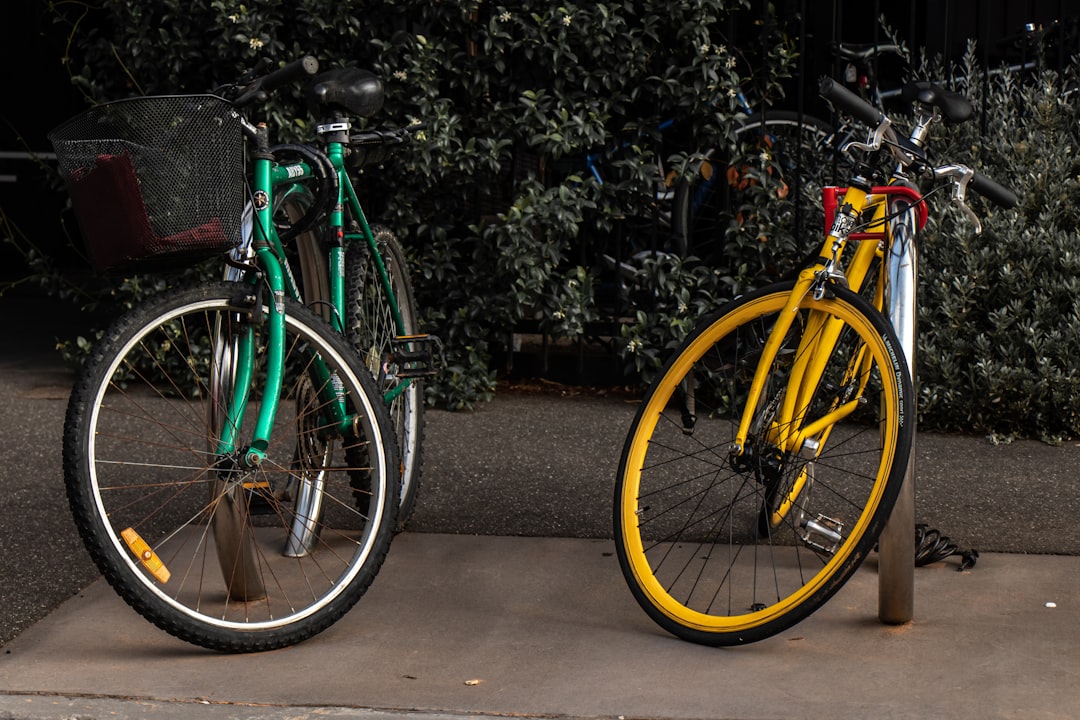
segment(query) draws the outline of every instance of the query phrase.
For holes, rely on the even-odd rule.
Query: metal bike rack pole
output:
[[[914,614],[915,492],[915,438],[913,434],[912,450],[899,496],[878,542],[879,570],[879,621],[895,625],[911,622]],[[887,313],[902,344],[914,385],[916,350],[916,313],[917,249],[915,243],[917,221],[914,210],[908,210],[892,222],[892,246],[888,248],[887,279]],[[896,210],[902,201],[893,201],[891,209]],[[906,419],[914,424],[916,420],[914,416]]]

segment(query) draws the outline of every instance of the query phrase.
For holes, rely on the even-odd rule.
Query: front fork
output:
[[[263,395],[251,442],[240,458],[241,465],[249,469],[259,466],[265,458],[283,384],[285,320],[284,313],[284,293],[280,266],[268,248],[261,246],[255,249],[272,296],[267,304],[268,312],[262,318],[262,285],[243,285],[247,294],[240,303],[248,308],[248,318],[240,324],[241,330],[237,336],[230,367],[218,371],[232,374],[232,396],[227,407],[217,450],[220,457],[230,456],[237,452],[239,431],[247,405],[254,373],[256,346],[254,323],[264,323],[267,339],[265,351],[266,375]]]
[[[214,376],[214,425],[220,431],[217,452],[225,476],[244,478],[243,487],[263,494],[273,492],[268,484],[255,480],[253,474],[265,461],[285,379],[285,323],[286,278],[272,241],[272,213],[268,202],[256,203],[252,243],[259,271],[237,284],[239,299],[238,324],[228,335],[218,331]],[[306,555],[316,544],[322,499],[320,470],[310,477],[303,472],[293,510],[293,526],[284,549],[286,556]],[[320,427],[337,428],[342,435],[352,432],[340,381],[317,354],[304,358],[306,371],[319,396]],[[249,401],[259,351],[264,353],[265,367],[261,401],[249,444],[242,448],[239,434]],[[215,534],[243,544],[245,516],[251,509],[236,507],[222,510],[220,521],[215,517]],[[246,578],[230,589],[230,594],[239,597],[258,597],[261,591],[256,571],[247,567],[244,572],[228,572]],[[236,503],[235,491],[223,491],[222,501]],[[260,348],[256,336],[257,325],[266,344]]]
[[[848,189],[844,207],[838,212],[821,252],[822,261],[800,272],[794,287],[769,334],[754,374],[747,400],[730,454],[735,458],[745,451],[752,426],[762,399],[768,375],[807,295],[812,292],[819,299],[824,297],[830,282],[846,282],[857,288],[861,285],[877,251],[875,243],[861,242],[850,264],[857,273],[847,278],[840,272],[839,261],[858,214],[865,202],[868,191],[854,186]],[[807,317],[784,394],[784,400],[772,424],[771,441],[782,454],[797,453],[808,435],[798,431],[802,423],[802,417],[816,388],[843,326],[842,322],[819,310],[812,310]],[[840,419],[842,406],[817,422],[829,426]]]
[[[825,310],[811,309],[806,315],[788,379],[771,416],[765,419],[764,447],[754,447],[753,455],[764,453],[777,464],[773,474],[783,474],[783,466],[798,457],[801,465],[791,485],[769,500],[764,512],[768,527],[775,528],[794,512],[806,545],[828,555],[835,551],[842,541],[843,525],[830,517],[811,517],[798,507],[813,483],[814,463],[835,424],[862,404],[867,375],[866,366],[871,360],[863,348],[858,348],[848,362],[839,393],[822,417],[811,419],[806,415],[845,325]],[[826,299],[833,282],[859,291],[868,278],[868,273],[881,249],[878,240],[860,239],[845,274],[838,263],[867,198],[866,189],[849,187],[844,205],[837,213],[822,250],[820,262],[801,272],[787,301],[769,334],[755,373],[731,453],[733,467],[747,466],[746,449],[764,398],[766,380],[808,294],[818,301]],[[870,227],[885,237],[884,203],[874,203]],[[875,288],[875,304],[882,305],[886,271],[883,267]]]

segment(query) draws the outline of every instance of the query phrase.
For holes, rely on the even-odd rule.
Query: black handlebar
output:
[[[821,96],[833,104],[837,109],[850,115],[872,127],[877,127],[885,117],[881,111],[869,104],[852,92],[825,75],[819,80],[819,92]]]
[[[983,174],[976,172],[968,184],[969,188],[1005,209],[1013,208],[1018,202],[1017,196],[1011,191]]]
[[[272,91],[281,86],[300,81],[317,73],[319,68],[318,60],[312,56],[304,56],[266,75],[257,78],[247,85],[233,102],[236,106],[242,106],[256,99],[265,99],[267,93]]]
[[[874,128],[878,127],[886,117],[883,113],[843,86],[826,76],[821,78],[819,84],[819,92],[822,97],[832,103],[837,110],[848,114]],[[1018,201],[1014,193],[985,175],[976,172],[969,182],[968,187],[989,200],[1006,209],[1014,207]]]
[[[262,90],[271,91],[281,86],[295,82],[314,75],[319,71],[319,61],[313,56],[304,56],[263,77],[261,84]]]

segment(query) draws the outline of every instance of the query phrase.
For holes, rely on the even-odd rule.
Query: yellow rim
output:
[[[816,593],[847,560],[856,544],[853,540],[862,537],[882,498],[888,469],[892,466],[898,432],[895,423],[886,423],[883,452],[877,476],[858,521],[834,556],[801,588],[780,601],[763,609],[736,616],[714,616],[690,609],[668,593],[654,576],[644,550],[637,526],[638,497],[640,489],[640,473],[650,441],[662,412],[681,381],[697,361],[714,345],[715,341],[748,321],[781,310],[788,296],[788,292],[777,292],[750,301],[720,318],[707,330],[700,335],[678,356],[650,397],[637,424],[626,460],[620,503],[620,520],[624,549],[636,583],[654,607],[684,627],[707,632],[737,632],[759,627],[784,615]],[[808,296],[800,307],[824,310],[841,319],[867,341],[867,346],[879,367],[891,367],[888,351],[878,332],[864,316],[849,304],[833,299],[814,300]],[[881,372],[885,410],[889,417],[897,417],[895,399],[899,394],[893,373]]]

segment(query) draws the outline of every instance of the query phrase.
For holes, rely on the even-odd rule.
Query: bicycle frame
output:
[[[285,325],[283,298],[287,295],[301,301],[300,290],[285,255],[284,248],[273,222],[274,191],[314,176],[309,164],[277,165],[269,152],[256,152],[253,171],[253,212],[250,237],[250,252],[254,253],[257,269],[250,268],[243,274],[243,282],[251,286],[253,292],[245,301],[261,305],[260,282],[264,281],[271,295],[265,322],[268,329],[267,370],[264,401],[260,406],[251,445],[245,449],[244,462],[249,467],[257,466],[265,457],[282,387]],[[388,275],[357,197],[344,167],[341,143],[334,143],[330,154],[338,175],[339,196],[330,220],[331,233],[347,242],[365,238],[372,252],[384,290],[393,298]],[[218,454],[225,457],[237,451],[237,433],[245,413],[253,373],[255,352],[253,332],[249,329],[236,340],[235,356],[230,361],[235,374],[231,382],[231,398],[225,412],[222,437],[219,442]],[[320,389],[322,403],[328,415],[329,425],[344,433],[349,432],[350,422],[343,398],[338,395],[331,375],[319,357],[311,363],[314,386]],[[337,331],[344,332],[344,243],[331,243],[329,252],[331,297],[333,303],[332,320]],[[343,232],[342,193],[347,195],[363,232],[347,234]],[[265,127],[256,130],[256,145],[261,150],[267,147]],[[395,321],[400,328],[402,320],[394,302]]]
[[[343,144],[331,142],[327,154],[336,171],[338,192],[334,210],[328,214],[329,222],[327,232],[330,239],[328,254],[329,286],[332,325],[340,332],[344,332],[345,284],[345,253],[347,244],[362,241],[367,245],[378,270],[382,290],[390,300],[396,327],[403,328],[403,322],[384,262],[351,180],[344,166]],[[283,195],[290,193],[290,187],[299,187],[300,182],[316,177],[309,163],[301,161],[293,164],[271,166],[269,186]],[[301,291],[287,263],[283,260],[287,273],[286,289],[293,299],[302,300]],[[284,247],[271,221],[268,231],[271,246],[279,258],[285,258]],[[361,232],[345,232],[344,208],[346,201],[358,224]]]
[[[830,227],[817,262],[800,272],[794,288],[765,345],[752,382],[747,402],[731,451],[737,456],[743,452],[764,391],[765,379],[793,322],[799,305],[807,294],[812,293],[819,299],[825,296],[828,282],[840,282],[861,293],[875,263],[881,264],[873,289],[873,305],[883,311],[902,310],[906,305],[899,293],[912,292],[912,280],[901,275],[912,270],[913,234],[926,222],[926,210],[918,191],[904,184],[879,187],[826,188],[824,195],[826,220]],[[770,428],[770,439],[782,453],[799,454],[810,439],[816,455],[832,427],[855,410],[865,380],[861,381],[858,393],[842,403],[837,403],[824,415],[807,423],[799,408],[807,408],[835,344],[842,324],[821,310],[812,310],[807,318],[808,330],[803,333],[781,406]],[[850,360],[848,379],[860,378],[859,368],[865,359],[858,356]],[[850,240],[858,244],[845,268],[841,266],[841,259]],[[855,232],[857,219],[870,217],[863,232]],[[913,318],[909,318],[910,333],[913,339]],[[912,208],[918,208],[917,218],[912,218]]]
[[[377,272],[382,292],[387,298],[399,336],[403,336],[404,322],[385,263],[345,165],[343,143],[330,141],[326,152],[336,175],[337,196],[331,212],[327,213],[328,224],[325,230],[329,239],[326,260],[327,297],[308,298],[308,302],[314,301],[329,308],[327,319],[337,332],[345,333],[345,255],[348,244],[359,242],[366,244]],[[254,210],[250,226],[245,221],[245,237],[251,239],[251,250],[273,286],[297,301],[304,302],[303,293],[287,258],[284,245],[272,220],[277,201],[297,192],[307,192],[303,182],[318,177],[310,163],[302,161],[281,165],[272,158],[268,148],[255,159],[252,193]],[[387,404],[407,388],[412,380],[405,377],[383,396]],[[345,207],[347,202],[360,231],[347,232],[345,226]],[[241,256],[250,252],[243,243],[237,253]],[[239,273],[231,273],[230,279],[240,279]],[[258,250],[261,243],[264,253]]]

